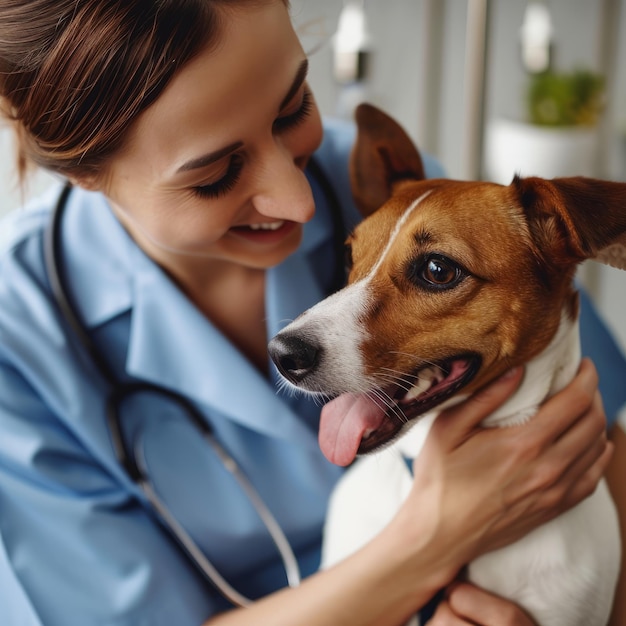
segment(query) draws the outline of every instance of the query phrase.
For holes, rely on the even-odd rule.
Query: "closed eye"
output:
[[[193,187],[194,193],[200,197],[205,198],[214,199],[222,196],[230,191],[237,184],[244,164],[244,160],[241,154],[235,153],[230,157],[226,173],[218,180],[209,184]]]
[[[308,88],[303,91],[302,99],[299,108],[294,112],[277,118],[273,124],[273,132],[277,134],[290,130],[305,121],[313,110],[314,103],[311,91]]]
[[[223,177],[216,181],[209,184],[197,186],[193,188],[194,193],[203,198],[215,199],[224,195],[233,189],[239,180],[244,163],[243,157],[239,154],[233,154],[230,159],[227,172]],[[305,121],[313,110],[314,102],[312,94],[308,88],[303,91],[302,99],[298,108],[295,112],[280,117],[275,120],[273,124],[273,132],[278,134],[289,131]]]

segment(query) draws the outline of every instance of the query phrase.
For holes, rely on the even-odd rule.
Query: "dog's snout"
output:
[[[322,349],[319,345],[295,335],[285,334],[279,334],[271,340],[268,347],[271,358],[282,375],[293,384],[298,384],[309,374],[315,370],[320,360]]]

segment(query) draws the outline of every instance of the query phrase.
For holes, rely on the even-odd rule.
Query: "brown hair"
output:
[[[132,123],[160,94],[178,69],[202,50],[217,43],[223,10],[253,0],[3,0],[0,6],[0,93],[2,112],[13,123],[18,136],[18,173],[23,178],[28,164],[32,163],[62,174],[77,176],[95,174],[122,145]]]

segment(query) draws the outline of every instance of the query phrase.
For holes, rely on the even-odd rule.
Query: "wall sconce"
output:
[[[548,8],[543,2],[531,1],[527,5],[522,26],[520,32],[522,64],[528,73],[540,73],[549,69],[552,61],[553,45],[552,47],[554,29]]]
[[[334,38],[334,76],[339,83],[343,84],[363,81],[366,77],[368,72],[368,62],[370,41],[367,26],[363,0],[346,0],[339,17],[338,28]]]

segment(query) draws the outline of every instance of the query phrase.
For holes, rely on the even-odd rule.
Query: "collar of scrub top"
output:
[[[302,420],[296,419],[289,405],[276,396],[275,390],[195,307],[160,268],[139,249],[115,217],[103,195],[75,188],[70,195],[62,224],[63,253],[73,292],[80,295],[76,299],[81,318],[88,329],[96,327],[133,308],[126,368],[131,376],[173,390],[214,409],[247,427],[273,437],[283,438],[315,450],[319,447],[316,436]],[[332,236],[332,221],[327,213],[318,211],[313,219],[305,225],[302,243],[298,251],[282,264],[268,272],[267,284],[268,336],[274,335],[287,320],[292,319],[325,295],[312,270],[309,255]]]

